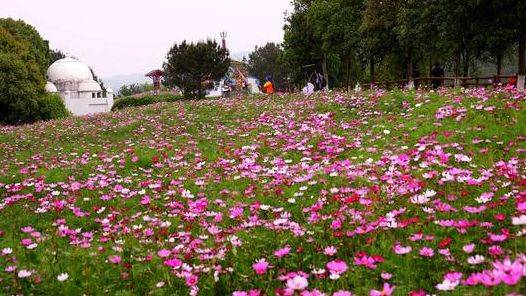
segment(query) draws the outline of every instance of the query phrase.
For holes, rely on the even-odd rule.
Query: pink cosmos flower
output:
[[[373,257],[365,255],[361,256],[355,256],[354,261],[355,264],[358,265],[362,265],[366,267],[371,269],[375,269],[377,267],[376,265],[376,261]]]
[[[111,263],[118,264],[121,262],[121,257],[117,255],[112,255],[108,257],[108,259]]]
[[[176,258],[171,258],[173,259],[165,260],[163,264],[166,266],[173,268],[180,268],[178,267],[182,266],[182,261],[180,259]]]
[[[185,277],[185,281],[188,286],[193,287],[197,285],[198,281],[198,276],[193,274],[190,274]]]
[[[169,256],[171,253],[171,251],[166,249],[162,249],[158,251],[157,254],[160,258],[164,258]]]
[[[140,200],[140,204],[142,205],[146,205],[150,204],[150,198],[149,196],[145,196]]]
[[[230,209],[230,218],[235,219],[242,216],[244,211],[243,208],[239,207],[234,207]]]
[[[381,291],[375,290],[374,289],[370,291],[370,296],[391,296],[395,288],[394,284],[393,286],[389,285],[389,283],[384,283],[383,288]]]
[[[340,291],[334,292],[332,296],[353,296],[353,294],[351,292],[342,290],[338,290]]]
[[[335,260],[328,262],[326,266],[329,271],[331,275],[331,279],[336,279],[340,277],[340,275],[347,271],[348,267],[346,263],[344,261],[340,260]]]
[[[464,252],[469,254],[473,252],[475,248],[475,244],[471,243],[471,244],[464,245],[463,248],[462,248]]]
[[[326,247],[323,251],[324,254],[328,256],[332,256],[336,254],[337,250],[337,248],[333,246],[330,246]]]
[[[279,258],[283,257],[289,254],[291,249],[290,246],[286,246],[286,247],[279,249],[274,252],[274,255]]]
[[[340,219],[336,219],[331,222],[331,228],[335,230],[338,229],[340,229],[342,226],[342,221]]]
[[[488,248],[488,252],[492,255],[494,256],[498,256],[504,253],[501,247],[497,245],[493,245]]]
[[[233,296],[259,296],[261,295],[261,291],[256,289],[254,289],[247,292],[245,291],[234,291],[232,295]]]
[[[381,274],[381,278],[384,280],[389,280],[391,279],[393,275],[390,273],[386,272],[382,272]]]
[[[434,255],[434,250],[432,248],[426,247],[424,247],[420,249],[419,254],[424,257],[433,257]]]
[[[493,264],[494,268],[494,273],[506,284],[511,286],[517,284],[520,280],[523,275],[523,265],[518,258],[512,262],[508,257],[501,262],[496,260]]]
[[[267,263],[264,258],[257,261],[253,264],[252,265],[253,270],[255,271],[257,275],[261,275],[265,274],[267,270],[270,266],[268,262]]]

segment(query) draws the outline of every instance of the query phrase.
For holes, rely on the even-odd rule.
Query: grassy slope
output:
[[[523,185],[496,177],[476,187],[455,182],[438,185],[438,178],[423,180],[422,173],[432,169],[418,166],[421,160],[413,160],[409,169],[393,168],[425,183],[424,188],[438,191],[437,198],[450,203],[459,212],[427,214],[421,206],[409,203],[410,192],[389,196],[397,190],[379,179],[389,168],[374,164],[387,156],[415,152],[415,145],[425,137],[452,154],[461,153],[473,158],[469,163],[450,162],[451,166],[469,169],[478,177],[480,168],[490,169],[500,160],[520,159],[520,172],[524,175],[526,117],[524,100],[510,99],[507,93],[462,92],[457,90],[441,94],[416,92],[367,93],[350,96],[339,94],[309,98],[289,97],[256,100],[180,102],[143,107],[90,118],[77,118],[6,129],[0,132],[0,184],[26,183],[19,192],[8,192],[5,186],[0,186],[0,193],[4,198],[31,192],[37,199],[22,199],[2,209],[0,248],[12,247],[18,263],[9,262],[6,256],[0,258],[1,269],[14,264],[27,269],[34,269],[42,283],[36,283],[35,278],[14,280],[13,275],[0,271],[1,285],[6,293],[40,291],[74,294],[80,293],[141,294],[151,290],[156,294],[186,293],[184,280],[174,277],[155,254],[159,249],[187,245],[184,239],[167,240],[171,234],[185,231],[194,239],[202,237],[201,249],[225,250],[225,259],[199,261],[194,249],[178,257],[196,265],[232,267],[234,272],[221,275],[215,284],[211,272],[199,273],[202,294],[223,294],[238,289],[258,288],[268,293],[284,286],[277,278],[278,273],[323,268],[330,259],[320,251],[331,244],[339,249],[336,257],[345,260],[351,269],[337,281],[309,278],[309,287],[328,292],[346,288],[360,295],[382,285],[381,271],[391,272],[399,295],[422,288],[432,293],[446,271],[457,270],[468,274],[491,266],[469,266],[461,249],[466,243],[476,243],[478,252],[491,259],[481,241],[488,231],[497,233],[504,227],[516,233],[520,228],[510,224],[511,215],[516,215],[515,202],[510,199],[479,214],[469,214],[462,210],[463,205],[480,206],[473,200],[483,192],[494,191],[497,197],[525,190]],[[330,226],[333,219],[350,208],[357,209],[368,223],[392,210],[405,208],[404,219],[417,217],[419,221],[403,229],[379,229],[364,235],[341,237]],[[369,207],[356,203],[345,207],[328,191],[332,188],[368,188],[379,185],[380,192],[366,196],[374,202]],[[265,224],[279,218],[281,211],[290,212],[290,220],[297,222],[306,233],[300,236],[266,226],[243,229],[250,212]],[[178,191],[184,187],[198,197],[200,193],[209,199],[207,211],[223,214],[223,220],[216,223],[202,212],[195,217],[185,217],[188,202]],[[94,239],[85,248],[71,245],[71,238],[58,236],[54,221],[64,217],[69,228],[93,234]],[[469,229],[466,234],[432,223],[439,219],[476,219],[495,223],[494,227]],[[337,175],[314,169],[311,181],[295,182],[293,178],[307,173],[298,163],[326,168],[346,158],[354,165]],[[417,250],[426,245],[438,250],[437,244],[446,237],[452,238],[453,263],[438,254],[429,259],[420,257]],[[353,256],[360,251],[382,255],[385,260],[375,270],[353,265]],[[514,287],[499,286],[492,289],[461,287],[453,292],[459,295],[488,293],[499,294],[526,289],[523,283]],[[43,234],[36,249],[28,250],[19,243],[27,235],[19,230],[28,224]],[[436,109],[449,104],[467,109],[465,116],[458,121],[453,118],[435,119]],[[512,258],[526,247],[523,237],[514,237],[500,244]],[[320,200],[327,200],[321,211],[324,219],[310,223],[304,210]],[[255,276],[251,266],[259,258],[267,258],[274,267],[263,276]],[[271,169],[275,157],[286,160],[286,176],[278,178]],[[252,159],[264,169],[255,173],[236,167],[245,159]],[[413,253],[403,256],[392,254],[394,242],[413,246]],[[292,246],[291,255],[277,260],[271,252],[285,245]],[[435,236],[429,242],[412,242],[407,239],[418,232]],[[66,201],[65,209],[58,211],[52,206],[41,203],[41,199]],[[168,213],[167,204],[176,200],[185,207],[185,211]],[[117,266],[107,262],[108,255],[120,254],[126,264]],[[113,189],[119,183],[137,194],[124,197]],[[167,229],[145,220],[144,215],[172,223]],[[233,205],[244,208],[243,218],[228,218]],[[100,221],[109,216],[116,229],[102,231]],[[213,237],[204,226],[219,226],[224,235]],[[357,229],[350,221],[352,215],[345,213],[347,221],[341,232]],[[241,239],[242,245],[234,248],[226,239],[234,235]],[[248,209],[257,202],[271,206],[269,211]],[[62,284],[54,279],[61,272],[68,272],[70,279]],[[139,204],[142,194],[152,197],[151,205]],[[34,183],[43,178],[43,192],[36,192]],[[90,214],[84,217],[74,216],[73,207]],[[83,184],[80,190],[72,190],[69,186],[76,180]],[[156,233],[149,238],[142,233],[145,228],[152,228]],[[160,179],[161,188],[152,188],[142,182],[154,183]],[[352,169],[365,171],[362,176],[349,176]],[[495,221],[494,214],[506,214],[504,222]],[[235,160],[235,165],[220,165],[222,159]],[[50,210],[36,215],[35,209],[48,206]],[[451,194],[461,197],[451,202],[445,198]],[[440,173],[447,167],[437,165],[432,167]],[[102,195],[111,195],[111,201],[100,200]],[[496,110],[478,110],[478,104]],[[163,288],[154,287],[160,281],[166,282]],[[101,180],[108,180],[109,186],[100,185]],[[305,147],[296,150],[298,141]],[[203,180],[205,185],[196,184],[195,180]],[[183,185],[173,184],[172,180],[179,180]],[[253,145],[253,151],[241,147]],[[98,242],[102,236],[109,241]]]

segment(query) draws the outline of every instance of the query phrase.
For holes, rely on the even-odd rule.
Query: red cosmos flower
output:
[[[154,164],[159,162],[159,157],[156,155],[155,154],[152,158],[152,163],[154,163]]]
[[[438,247],[441,248],[445,248],[450,245],[450,244],[452,241],[453,240],[449,237],[443,239],[439,242]]]
[[[358,201],[359,201],[360,197],[358,194],[355,193],[353,194],[352,195],[345,198],[344,202],[349,204],[350,203],[354,203]]]
[[[502,213],[497,213],[499,214],[495,214],[494,217],[497,221],[504,221],[506,219],[506,215]]]

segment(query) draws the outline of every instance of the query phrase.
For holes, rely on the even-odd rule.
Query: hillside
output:
[[[449,293],[453,295],[498,295],[526,293],[526,123],[526,96],[509,90],[460,89],[436,92],[404,91],[318,95],[306,98],[299,95],[178,102],[126,109],[109,114],[0,129],[0,293],[75,295],[85,294],[132,295],[340,295],[417,295]]]

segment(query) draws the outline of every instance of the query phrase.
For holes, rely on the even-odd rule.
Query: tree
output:
[[[396,36],[393,30],[395,26],[396,22],[397,4],[395,0],[367,0],[360,29],[362,34],[362,47],[364,55],[369,61],[370,73],[370,77],[373,82],[376,80],[375,65],[381,61],[388,53],[397,50],[397,43]]]
[[[502,65],[504,57],[511,51],[514,40],[514,36],[513,27],[509,24],[513,21],[512,16],[513,14],[508,11],[508,4],[503,1],[495,1],[485,0],[484,4],[485,8],[483,12],[484,14],[479,16],[481,28],[481,35],[479,33],[477,42],[480,44],[478,56],[480,56],[482,60],[496,63],[496,72],[499,77],[502,73]],[[494,33],[498,31],[498,35]]]
[[[50,58],[49,65],[53,64],[56,61],[65,58],[66,56],[62,51],[58,50],[50,50],[49,57],[50,55]]]
[[[513,31],[512,31],[514,41],[518,43],[518,75],[526,75],[526,60],[525,56],[526,46],[526,1],[522,0],[510,0],[505,2],[508,3],[507,10],[510,16],[511,20],[510,24]]]
[[[154,89],[152,84],[148,83],[132,83],[134,84],[126,85],[122,85],[119,90],[118,92],[119,96],[130,96],[146,92],[151,91]]]
[[[206,94],[206,90],[223,77],[228,70],[230,63],[229,52],[220,46],[215,41],[207,40],[206,42],[188,43],[184,41],[180,44],[176,44],[168,51],[167,58],[163,65],[165,73],[165,85],[173,87],[177,86],[181,88],[185,97],[196,97],[203,98]]]
[[[10,18],[0,19],[0,27],[8,32],[18,41],[25,42],[30,45],[27,53],[32,56],[39,68],[39,72],[44,76],[50,63],[50,51],[48,42],[42,38],[36,29],[32,26],[20,20],[14,20]]]
[[[270,42],[262,47],[256,46],[255,50],[249,54],[248,69],[249,73],[257,78],[262,82],[268,73],[272,76],[277,88],[284,87],[287,83],[287,76],[286,67],[283,61],[283,51],[281,47],[274,43]]]
[[[360,34],[358,29],[360,25],[363,8],[363,0],[295,0],[294,5],[294,10],[286,19],[284,45],[284,58],[296,71],[294,77],[297,83],[303,79],[302,66],[309,65],[314,65],[315,69],[322,72],[331,85],[343,85],[350,86],[353,80],[359,80],[359,71],[354,70],[359,67],[358,59]]]
[[[284,53],[284,58],[288,65],[293,81],[298,84],[304,83],[306,73],[304,67],[308,65],[320,65],[322,61],[321,42],[315,37],[312,25],[308,22],[307,15],[307,11],[312,1],[307,1],[295,0],[293,3],[294,9],[292,13],[286,17],[284,28],[284,41],[283,45]]]
[[[18,40],[2,27],[0,27],[0,124],[13,124],[29,122],[36,120],[39,106],[38,100],[44,93],[44,87],[45,81],[40,68],[32,53],[30,44],[23,40]]]

